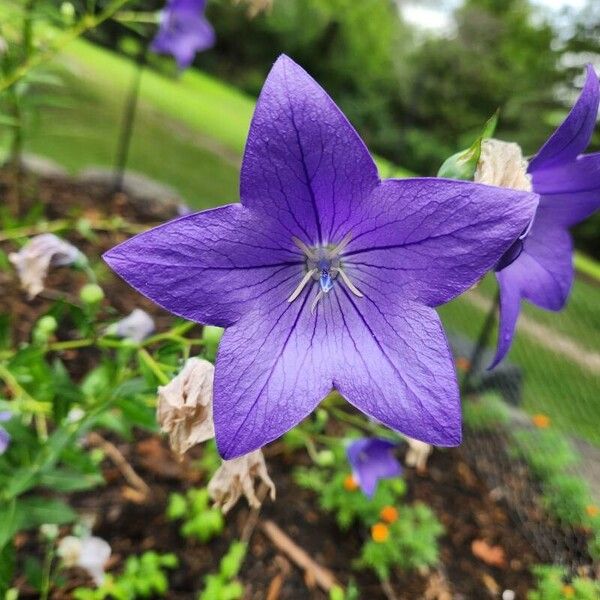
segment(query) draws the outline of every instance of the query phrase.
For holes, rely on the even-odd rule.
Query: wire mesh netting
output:
[[[497,287],[493,276],[488,276],[477,287],[440,310],[454,351],[458,371],[462,380],[465,427],[463,450],[469,462],[488,484],[496,498],[505,502],[518,527],[523,531],[542,562],[563,564],[572,570],[597,575],[600,550],[600,364],[600,283],[590,278],[577,276],[567,308],[558,313],[545,312],[524,302],[514,346],[505,361],[493,370],[488,369],[494,355],[497,332]]]

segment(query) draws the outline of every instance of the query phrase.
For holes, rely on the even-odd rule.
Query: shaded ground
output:
[[[511,525],[508,513],[501,504],[492,500],[487,489],[462,459],[460,450],[434,453],[427,475],[418,475],[411,470],[407,472],[408,501],[420,500],[432,506],[447,530],[441,541],[441,566],[430,573],[395,574],[392,580],[393,588],[400,599],[435,598],[471,599],[492,598],[505,589],[512,589],[522,599],[531,581],[527,569],[539,560],[521,534]],[[128,555],[150,550],[177,553],[181,566],[169,576],[171,587],[167,598],[174,600],[194,598],[203,575],[215,569],[228,544],[239,536],[250,513],[243,502],[228,516],[225,534],[207,545],[180,538],[177,524],[167,521],[164,514],[169,493],[200,484],[201,473],[189,459],[182,464],[176,462],[164,442],[155,437],[147,437],[134,444],[119,444],[119,448],[151,488],[150,501],[140,500],[123,481],[118,470],[107,462],[105,472],[107,486],[99,490],[72,496],[72,503],[80,513],[94,517],[94,534],[104,537],[114,549],[110,568],[117,570]],[[318,511],[314,495],[297,487],[290,476],[293,466],[307,462],[304,453],[285,453],[276,445],[265,451],[268,467],[277,487],[277,502],[265,504],[259,518],[272,520],[316,561],[333,572],[342,583],[354,578],[361,591],[361,598],[378,600],[386,598],[374,574],[352,570],[352,560],[358,556],[364,532],[352,529],[348,534],[341,533],[331,516]],[[259,523],[251,539],[250,550],[240,576],[246,590],[245,598],[265,599],[277,579],[281,587],[278,595],[269,597],[290,600],[309,598],[324,600],[328,597],[304,577],[262,532]],[[503,549],[507,561],[500,567],[489,566],[474,556],[471,547],[475,539]],[[84,575],[73,569],[64,588],[51,596],[57,600],[71,597],[67,590],[86,583]],[[34,536],[21,536],[20,557],[39,551]],[[21,582],[22,598],[36,598],[35,593]]]

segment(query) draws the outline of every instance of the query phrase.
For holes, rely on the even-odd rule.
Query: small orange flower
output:
[[[471,365],[470,361],[466,358],[461,356],[456,359],[456,365],[458,370],[462,372],[464,372],[468,371]]]
[[[547,415],[541,414],[536,414],[532,416],[532,423],[537,427],[541,429],[545,429],[551,426],[551,419]]]
[[[388,506],[383,507],[380,513],[380,518],[385,522],[390,524],[394,522],[398,519],[398,510],[393,506],[388,505]]]
[[[598,506],[594,505],[590,505],[586,506],[586,512],[588,516],[593,518],[599,515],[600,513],[600,509]]]
[[[575,589],[570,585],[564,585],[562,589],[563,594],[566,598],[570,598],[574,597],[575,593]]]
[[[344,489],[348,491],[355,491],[357,490],[359,486],[357,480],[353,477],[354,476],[350,474],[345,477],[343,485],[344,485]]]
[[[387,525],[379,522],[372,526],[371,531],[371,535],[373,540],[378,543],[383,543],[387,541],[389,537],[389,530]]]

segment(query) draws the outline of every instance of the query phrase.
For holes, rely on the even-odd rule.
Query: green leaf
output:
[[[39,485],[54,491],[66,493],[87,490],[101,485],[104,481],[102,475],[98,473],[94,474],[83,474],[77,471],[68,469],[60,469],[60,468],[44,474],[40,478]]]
[[[238,575],[245,557],[247,547],[245,543],[238,541],[232,543],[226,555],[221,559],[220,566],[220,572],[223,578],[228,579],[232,579]]]
[[[4,598],[10,587],[14,574],[16,559],[16,555],[14,545],[12,543],[5,544],[0,550],[0,597]]]
[[[24,571],[27,581],[34,589],[39,591],[41,589],[43,581],[43,570],[40,561],[35,557],[29,556],[25,558]]]
[[[78,515],[69,505],[62,501],[55,499],[34,496],[26,498],[20,499],[17,504],[17,521],[19,525],[19,529],[29,529],[38,527],[43,524],[64,524],[72,522],[76,520]]]
[[[0,513],[3,517],[0,521],[0,552],[8,545],[16,531],[16,500],[14,499],[6,504],[0,504]],[[0,574],[0,581],[1,579],[1,572]],[[1,566],[2,561],[0,561]]]

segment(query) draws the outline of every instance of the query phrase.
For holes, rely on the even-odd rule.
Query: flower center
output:
[[[349,234],[338,244],[334,246],[327,246],[309,247],[297,237],[293,238],[294,243],[304,254],[306,262],[306,271],[299,284],[289,297],[287,302],[293,302],[311,281],[319,283],[319,289],[312,303],[311,310],[313,313],[319,301],[333,289],[335,281],[339,278],[356,297],[363,297],[362,293],[355,287],[342,267],[341,256],[344,249],[350,241]]]

